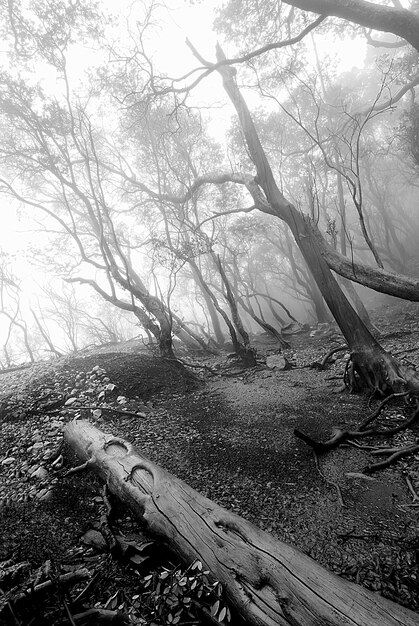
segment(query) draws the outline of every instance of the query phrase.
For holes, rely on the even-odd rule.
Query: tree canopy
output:
[[[169,76],[163,67],[158,33],[167,28],[165,10],[155,3],[134,3],[127,19],[123,12],[111,14],[102,4],[45,0],[34,3],[7,2],[1,24],[7,55],[0,94],[1,154],[1,194],[20,210],[38,236],[25,253],[66,284],[87,286],[110,311],[118,309],[130,315],[142,332],[159,343],[162,353],[173,357],[172,334],[190,346],[215,349],[229,333],[238,354],[254,363],[248,332],[270,327],[281,345],[281,327],[292,321],[325,321],[332,312],[352,350],[358,353],[370,340],[368,317],[352,282],[401,298],[419,301],[417,230],[417,104],[417,4],[355,2],[229,2],[214,10],[221,45],[212,59],[203,58],[197,41],[189,41],[190,68]],[[338,56],[341,41],[365,50],[365,60],[354,67]],[[28,326],[46,341],[38,325],[43,315],[39,309]],[[366,329],[355,339],[351,330],[361,316]],[[37,307],[21,294],[23,314]],[[358,312],[353,309],[330,270],[341,276],[342,286]],[[210,94],[204,85],[219,85],[217,74],[222,76],[225,92],[218,86]],[[10,320],[10,303],[3,302],[4,316]]]

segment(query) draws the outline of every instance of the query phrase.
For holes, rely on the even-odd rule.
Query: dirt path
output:
[[[260,372],[247,381],[230,378],[208,383],[206,389],[162,403],[174,420],[164,426],[170,430],[181,422],[184,433],[173,454],[160,450],[160,462],[211,498],[276,535],[281,539],[292,543],[330,569],[409,604],[415,594],[415,578],[419,573],[417,567],[411,567],[418,528],[418,517],[414,510],[402,506],[410,502],[409,492],[399,470],[389,469],[372,478],[360,474],[369,461],[366,451],[342,447],[320,458],[320,476],[310,449],[293,435],[294,427],[320,438],[329,437],[332,427],[353,425],[365,417],[366,401],[358,396],[336,393],[336,383],[327,382],[327,373],[307,370],[293,370],[286,372]],[[399,575],[389,574],[397,563],[408,584],[403,591],[395,581]],[[340,502],[336,488],[329,481],[339,484],[344,505]],[[144,435],[136,441],[140,446]]]
[[[100,352],[0,376],[1,407],[0,418],[0,561],[16,554],[38,565],[51,554],[57,559],[78,542],[87,525],[98,516],[97,494],[100,488],[93,479],[76,476],[66,480],[48,470],[47,476],[41,477],[47,453],[59,440],[63,423],[78,413],[64,407],[55,417],[31,413],[28,408],[43,395],[48,398],[74,398],[83,405],[91,404],[109,382],[117,386],[115,394],[126,399],[125,407],[142,413],[141,418],[108,412],[93,418],[102,429],[127,438],[154,460],[215,501],[227,507],[312,556],[328,568],[412,608],[419,609],[418,509],[407,506],[412,500],[402,473],[407,470],[418,485],[419,460],[414,457],[368,478],[361,471],[371,460],[367,451],[343,446],[319,459],[320,475],[310,449],[293,434],[295,427],[321,440],[329,437],[333,427],[356,425],[368,414],[366,397],[339,392],[344,361],[340,360],[325,372],[306,367],[319,358],[333,345],[333,340],[299,337],[287,356],[298,366],[285,372],[263,368],[244,373],[228,370],[197,385],[154,357],[133,351],[114,353]],[[389,407],[383,415],[384,424],[398,418],[399,408]],[[408,350],[416,330],[412,328],[403,341],[398,339]],[[414,438],[413,431],[398,435],[398,444]],[[339,484],[344,506],[333,483]],[[273,348],[268,344],[259,350],[266,353]]]

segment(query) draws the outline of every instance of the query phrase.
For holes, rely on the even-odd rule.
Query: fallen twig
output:
[[[126,411],[107,406],[95,405],[81,405],[77,407],[70,406],[72,407],[63,407],[63,410],[77,411],[82,409],[95,410],[99,409],[105,412],[111,412],[122,415],[132,417],[138,417],[142,419],[146,419],[146,416],[140,413],[135,412],[131,411]]]
[[[16,626],[21,626],[21,624],[16,615],[14,612],[11,602],[7,599],[5,599],[5,605],[3,606],[7,607],[11,615]],[[5,597],[6,595],[4,591],[0,588],[0,593]]]
[[[49,580],[34,586],[30,587],[23,592],[17,594],[10,600],[14,603],[20,602],[26,600],[34,595],[37,595],[50,589],[55,587],[56,585],[55,581]],[[60,585],[72,585],[78,582],[86,579],[90,577],[89,571],[85,568],[82,568],[73,572],[63,574],[56,578]]]
[[[8,368],[0,369],[0,375],[10,373],[17,371],[18,371],[32,367],[33,364],[31,363],[27,363],[29,364],[25,364],[18,366],[10,367]]]
[[[76,626],[95,626],[101,624],[111,624],[115,626],[129,624],[129,617],[120,612],[106,609],[94,608],[72,616]]]
[[[79,465],[69,469],[64,475],[65,477],[70,476],[77,473],[80,473],[86,470],[90,470],[92,468],[90,467],[94,465],[94,462],[92,462],[92,459],[89,459],[83,463]]]
[[[412,495],[412,504],[418,502],[419,502],[419,496],[416,491],[413,485],[410,477],[408,473],[405,473],[404,476],[405,479],[409,490]]]
[[[73,602],[74,605],[81,601],[81,600],[92,588],[96,583],[98,579],[100,576],[100,572],[96,572],[92,577],[87,584],[74,599]]]

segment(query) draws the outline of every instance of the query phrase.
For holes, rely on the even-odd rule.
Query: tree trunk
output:
[[[197,558],[223,586],[227,600],[236,612],[239,620],[249,626],[364,626],[368,624],[380,626],[413,626],[418,623],[418,615],[363,588],[334,575],[294,548],[277,540],[255,526],[223,508],[201,495],[186,484],[152,462],[127,442],[104,433],[84,420],[75,420],[67,425],[64,432],[65,439],[74,449],[82,461],[88,461],[92,468],[105,480],[111,491],[130,507],[149,532],[167,545],[188,565]]]
[[[353,304],[359,316],[364,323],[370,331],[374,331],[374,330],[380,334],[379,330],[372,322],[368,312],[356,290],[352,282],[342,277],[338,277],[339,284],[343,287]]]
[[[213,303],[216,310],[224,321],[228,329],[233,345],[235,353],[242,359],[244,365],[247,367],[247,359],[246,348],[237,336],[237,334],[233,324],[226,313],[222,308],[218,302],[216,297],[206,282],[202,279],[202,289],[206,291],[209,297]],[[252,363],[248,366],[253,367],[255,363]]]
[[[257,364],[256,357],[256,353],[255,349],[251,347],[249,335],[245,329],[239,314],[236,301],[229,282],[223,267],[219,255],[212,254],[215,263],[219,271],[225,290],[225,296],[230,308],[232,319],[235,326],[242,339],[243,343],[239,342],[236,349],[238,349],[238,353],[243,362],[246,367],[253,367]]]
[[[331,318],[323,297],[310,272],[306,271],[299,267],[295,259],[291,239],[288,232],[286,230],[285,235],[287,251],[287,256],[296,281],[306,292],[308,297],[312,300],[316,318],[318,323],[329,323]]]
[[[390,7],[374,3],[367,0],[282,0],[286,3],[304,10],[320,14],[324,16],[334,16],[374,30],[392,33],[404,39],[419,51],[419,16],[412,11],[401,8]]]
[[[324,299],[316,283],[311,275],[308,278],[309,290],[309,294],[312,300],[316,317],[318,323],[327,323],[331,321],[330,313],[327,307]]]
[[[277,312],[273,306],[272,301],[269,296],[266,296],[267,303],[270,310],[272,314],[275,319],[279,324],[281,328],[281,329],[286,326],[286,322],[285,321]]]
[[[378,392],[389,391],[399,392],[408,389],[417,393],[419,389],[419,379],[413,369],[402,366],[381,347],[355,311],[339,286],[322,254],[322,249],[319,242],[320,234],[310,218],[305,216],[286,200],[277,185],[248,108],[237,86],[235,79],[236,69],[226,66],[220,66],[218,70],[222,76],[224,87],[237,112],[250,154],[257,171],[257,182],[264,191],[268,204],[267,212],[287,223],[315,281],[351,350],[350,387],[366,386]],[[224,53],[218,45],[217,50],[217,58],[219,62],[225,59]]]
[[[225,337],[222,331],[219,317],[212,301],[202,283],[203,283],[204,279],[201,271],[194,260],[189,260],[189,263],[192,269],[192,275],[201,292],[204,299],[211,322],[216,340],[217,346],[222,347],[225,342]]]
[[[51,339],[46,329],[42,325],[39,319],[34,310],[31,307],[30,310],[35,320],[35,322],[41,335],[47,344],[49,349],[51,353],[58,357],[64,356],[63,354],[57,350],[53,344]]]
[[[282,337],[281,332],[257,315],[254,310],[250,302],[248,295],[247,299],[248,299],[247,305],[241,297],[236,294],[237,301],[246,313],[248,313],[263,330],[274,338],[278,343],[281,348],[288,348],[290,347],[287,341]]]

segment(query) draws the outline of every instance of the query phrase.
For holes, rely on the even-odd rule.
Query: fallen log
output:
[[[279,541],[267,533],[201,495],[182,481],[156,465],[126,441],[103,432],[83,419],[67,424],[64,434],[65,439],[73,448],[82,461],[86,461],[106,482],[111,491],[130,507],[149,532],[165,543],[187,563],[199,559],[214,578],[223,584],[227,600],[246,624],[257,626],[380,626],[419,626],[419,615],[361,587],[336,576],[293,547]]]

